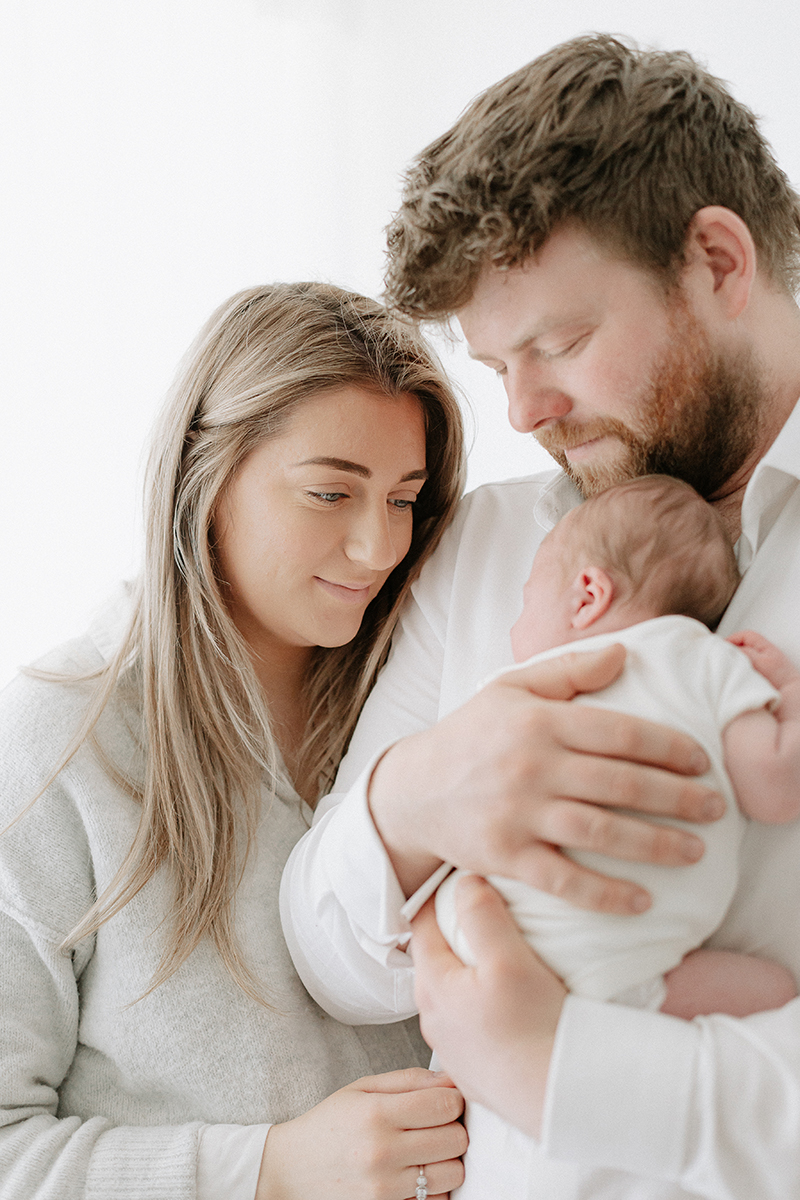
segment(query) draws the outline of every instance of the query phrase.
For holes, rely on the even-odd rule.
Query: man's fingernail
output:
[[[715,793],[707,797],[703,806],[703,815],[706,820],[712,821],[721,818],[724,814],[726,810],[726,805],[724,799],[719,795]]]
[[[695,863],[703,856],[705,849],[705,845],[702,840],[692,835],[686,835],[683,839],[681,845],[681,855],[686,862]]]
[[[709,761],[707,756],[701,748],[696,747],[692,753],[691,764],[692,769],[697,773],[705,773],[709,768]]]

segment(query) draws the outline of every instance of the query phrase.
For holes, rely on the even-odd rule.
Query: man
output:
[[[614,655],[579,665],[566,659],[472,695],[482,677],[511,660],[507,639],[533,552],[549,527],[575,503],[618,480],[655,470],[680,475],[713,501],[736,539],[743,578],[720,632],[755,626],[800,665],[800,551],[800,315],[793,297],[800,245],[800,205],[747,111],[686,55],[634,52],[609,37],[589,37],[558,47],[488,91],[417,161],[390,233],[389,298],[416,318],[456,315],[472,354],[503,376],[513,427],[531,433],[556,456],[563,474],[482,488],[469,499],[426,572],[339,776],[347,798],[326,808],[294,857],[286,882],[287,936],[308,988],[344,1021],[381,1020],[411,1012],[411,977],[401,905],[444,862],[515,876],[586,906],[635,915],[649,900],[632,887],[581,871],[559,848],[590,847],[623,858],[675,864],[694,860],[703,849],[691,835],[636,820],[598,803],[712,821],[719,801],[693,782],[692,747],[663,729],[560,703],[575,693],[604,686],[622,667]],[[477,880],[462,885],[462,922],[479,964],[465,969],[446,949],[427,909],[415,921],[414,946],[423,1029],[461,1089],[541,1141],[544,1159],[572,1165],[572,1175],[554,1174],[548,1197],[762,1200],[800,1195],[800,1002],[742,1021],[714,1017],[692,1022],[566,996],[560,981],[527,950],[489,886]],[[800,830],[753,827],[746,837],[740,893],[714,945],[776,957],[800,976]]]

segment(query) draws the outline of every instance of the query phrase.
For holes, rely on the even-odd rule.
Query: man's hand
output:
[[[642,912],[650,903],[648,892],[628,882],[598,875],[561,854],[561,848],[595,851],[625,860],[684,866],[701,858],[705,846],[700,839],[684,831],[611,812],[605,805],[695,821],[716,820],[725,810],[721,796],[689,777],[709,769],[705,754],[691,738],[664,726],[599,708],[568,704],[575,694],[603,689],[622,672],[625,650],[619,644],[597,652],[574,652],[504,675],[434,727],[396,743],[378,763],[369,786],[372,815],[406,895],[411,895],[442,860],[481,874],[499,874],[519,879],[586,909],[623,913]]]
[[[526,944],[499,894],[482,879],[470,876],[459,881],[455,896],[459,921],[477,963],[467,967],[453,954],[437,927],[433,899],[429,900],[412,923],[411,950],[416,970],[416,994],[423,1036],[435,1048],[443,1066],[467,1099],[482,1103],[531,1136],[539,1136],[546,1081],[557,1026],[567,989]]]

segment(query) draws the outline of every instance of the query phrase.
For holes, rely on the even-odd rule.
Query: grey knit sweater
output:
[[[0,1193],[4,1200],[87,1197],[110,1200],[189,1200],[195,1196],[198,1133],[204,1123],[252,1124],[290,1119],[358,1076],[428,1061],[414,1023],[348,1028],[329,1017],[311,1000],[297,977],[282,938],[278,913],[278,890],[283,864],[311,816],[287,785],[266,811],[237,897],[237,931],[248,962],[265,984],[274,1007],[267,1009],[248,999],[231,981],[212,946],[203,943],[171,979],[142,1000],[161,953],[170,906],[170,880],[159,875],[93,937],[71,954],[60,951],[61,941],[113,877],[138,826],[138,805],[110,778],[100,756],[87,743],[21,821],[0,837]],[[34,795],[77,728],[87,700],[87,684],[56,684],[21,676],[0,695],[0,827],[4,827]],[[108,608],[87,636],[51,654],[40,666],[67,672],[96,667],[110,651],[124,619],[125,600]],[[118,699],[106,710],[98,730],[101,748],[119,767],[134,768],[139,740],[136,706]]]

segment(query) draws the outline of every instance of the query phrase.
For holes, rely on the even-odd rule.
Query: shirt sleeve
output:
[[[267,1132],[270,1125],[247,1126],[223,1124],[203,1126],[200,1133],[197,1174],[197,1200],[254,1200]]]
[[[800,999],[774,1012],[759,1013],[741,1020],[718,1014],[686,1022],[668,1016],[569,996],[563,1010],[548,1081],[542,1141],[547,1154],[589,1167],[611,1169],[672,1182],[704,1200],[781,1200],[800,1194]]]

